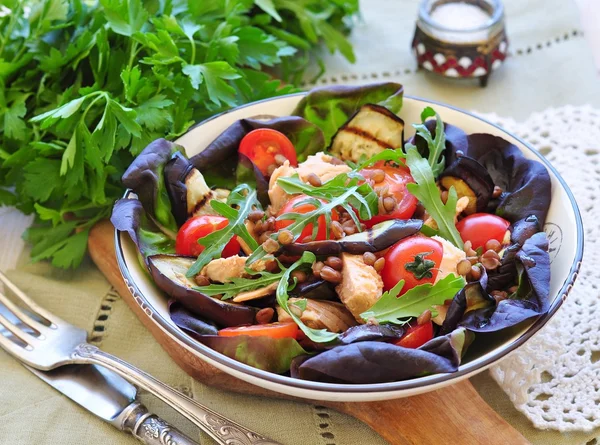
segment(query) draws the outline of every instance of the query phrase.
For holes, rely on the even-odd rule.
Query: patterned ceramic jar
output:
[[[478,78],[482,86],[486,86],[489,75],[502,64],[507,55],[508,45],[504,23],[504,9],[500,0],[424,0],[421,4],[412,45],[419,67],[437,74],[454,78]],[[471,13],[475,12],[475,18]]]

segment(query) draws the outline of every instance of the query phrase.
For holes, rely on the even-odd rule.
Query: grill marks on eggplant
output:
[[[365,104],[334,134],[330,148],[331,152],[342,159],[357,162],[363,157],[370,157],[386,149],[397,148],[403,146],[404,121],[384,107],[373,104]]]

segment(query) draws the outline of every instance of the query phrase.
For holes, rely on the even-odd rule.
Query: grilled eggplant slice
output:
[[[369,158],[385,149],[403,147],[404,121],[383,106],[372,104],[366,104],[361,107],[338,131],[333,138],[329,149],[331,153],[342,159],[357,162],[364,157]]]
[[[335,255],[343,252],[347,252],[353,254],[361,254],[365,252],[377,252],[386,249],[401,239],[412,235],[420,231],[424,221],[417,219],[410,219],[408,220],[391,220],[380,223],[365,231],[345,237],[339,240],[332,240],[314,241],[306,243],[294,243],[287,245],[281,247],[282,252],[288,255],[301,255],[304,251],[309,251],[317,255]]]
[[[227,197],[228,192],[221,189],[213,190],[207,185],[201,172],[183,155],[178,151],[165,166],[165,174],[166,186],[172,206],[172,212],[179,226],[183,225],[190,216],[211,215],[216,214],[210,205],[211,199],[217,199],[221,200]]]
[[[148,263],[151,274],[158,287],[180,303],[191,312],[201,317],[212,320],[218,325],[222,327],[236,326],[255,323],[255,309],[251,307],[228,302],[207,296],[192,288],[197,285],[185,275],[194,262],[195,258],[173,255],[164,255],[160,254],[148,257]]]
[[[458,197],[466,196],[469,200],[469,204],[465,210],[465,214],[472,214],[478,212],[484,212],[487,208],[488,202],[491,200],[494,189],[494,182],[485,167],[475,160],[466,156],[462,156],[458,158],[440,174],[440,183],[444,188],[449,189],[453,185],[457,192]]]

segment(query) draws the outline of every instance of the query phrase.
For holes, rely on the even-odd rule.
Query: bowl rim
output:
[[[571,290],[580,268],[583,255],[584,241],[583,223],[577,202],[566,182],[550,162],[529,144],[505,129],[473,113],[441,102],[404,94],[405,98],[433,105],[438,105],[469,116],[493,127],[513,138],[534,154],[545,167],[553,173],[568,196],[575,217],[577,236],[577,243],[575,257],[568,274],[555,299],[552,303],[547,313],[536,319],[516,340],[485,358],[477,358],[459,367],[458,371],[451,373],[440,373],[408,380],[370,384],[351,384],[327,383],[298,379],[269,372],[244,364],[215,351],[189,337],[162,317],[140,290],[132,276],[125,259],[120,233],[116,230],[114,237],[117,261],[122,275],[134,295],[136,302],[145,309],[144,313],[172,337],[201,356],[217,362],[221,367],[230,368],[236,371],[270,383],[305,390],[327,393],[356,393],[361,394],[370,393],[397,392],[431,386],[432,390],[439,386],[460,380],[485,369],[512,352],[527,341],[549,321],[566,299]],[[259,104],[296,96],[305,96],[308,92],[299,92],[260,100],[230,109],[197,123],[190,127],[187,132],[232,112]],[[122,198],[128,198],[132,190],[127,189]]]

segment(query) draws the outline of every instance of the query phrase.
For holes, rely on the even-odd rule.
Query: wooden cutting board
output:
[[[377,402],[341,402],[311,401],[353,416],[369,425],[392,445],[436,445],[440,444],[461,445],[516,445],[529,443],[524,437],[485,403],[467,379],[448,387],[413,397]],[[264,389],[233,377],[206,363],[182,347],[163,332],[143,311],[133,298],[122,278],[117,264],[113,239],[114,229],[109,221],[103,221],[90,230],[89,247],[91,258],[133,311],[172,358],[184,371],[202,383],[225,390],[272,397],[287,398],[291,397]]]

